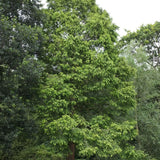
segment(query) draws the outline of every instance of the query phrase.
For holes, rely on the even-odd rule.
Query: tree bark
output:
[[[72,142],[69,143],[69,148],[71,152],[71,154],[70,152],[67,158],[67,160],[75,160],[75,144]]]

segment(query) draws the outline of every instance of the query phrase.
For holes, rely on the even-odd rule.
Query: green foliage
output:
[[[33,19],[31,20],[30,14],[33,14],[31,4],[26,5],[21,1],[5,1],[1,1],[0,4],[0,70],[0,128],[0,151],[0,159],[12,159],[12,157],[23,149],[27,140],[28,139],[35,136],[38,131],[37,125],[35,121],[34,106],[37,102],[39,87],[45,77],[44,73],[44,69],[45,65],[39,60],[38,61],[38,56],[42,53],[43,49],[42,46],[44,38],[42,33],[42,29],[36,25],[36,20]],[[23,142],[23,144],[20,149],[16,150],[16,146],[12,147],[15,141],[17,146]],[[34,28],[27,24],[31,23]],[[25,12],[26,8],[28,8],[27,12]],[[36,14],[31,17],[36,17]],[[31,9],[29,12],[29,7]],[[24,7],[23,9],[20,7]],[[38,11],[38,7],[36,10]]]
[[[127,63],[133,67],[137,69],[136,76],[134,79],[134,83],[137,94],[137,110],[136,117],[138,124],[138,128],[139,134],[137,140],[137,146],[148,154],[155,158],[159,159],[159,145],[160,141],[159,137],[160,133],[159,112],[160,112],[159,107],[160,102],[159,81],[160,76],[158,67],[157,69],[156,69],[148,64],[148,57],[145,51],[144,47],[137,47],[140,46],[136,43],[132,41],[126,48],[123,52],[122,56],[126,57],[126,59]]]
[[[137,150],[134,144],[136,137],[139,133],[135,128],[137,124],[133,117],[129,117],[129,113],[134,111],[136,105],[135,96],[135,92],[132,80],[131,80],[135,73],[134,67],[146,66],[146,71],[148,71],[147,64],[140,61],[145,58],[141,49],[142,59],[135,55],[136,63],[130,66],[123,58],[119,56],[119,52],[116,47],[117,37],[116,29],[119,28],[112,21],[107,12],[101,9],[95,4],[95,0],[56,0],[52,1],[48,0],[49,8],[40,10],[41,5],[38,0],[24,0],[20,1],[6,0],[0,1],[0,67],[0,124],[1,128],[0,135],[0,156],[2,160],[10,159],[17,160],[39,160],[44,159],[48,160],[53,159],[57,160],[70,159],[97,159],[113,160],[122,159],[139,160],[144,159],[148,160],[148,156],[141,150]],[[144,92],[149,97],[144,100],[159,99],[157,91],[152,97]],[[159,123],[155,123],[155,130],[158,124]],[[154,85],[158,88],[159,84]],[[151,131],[148,129],[147,134]]]
[[[0,5],[0,11],[1,15],[3,15],[7,17],[11,20],[15,18],[17,18],[18,22],[21,22],[19,23],[24,24],[34,26],[38,24],[39,26],[42,22],[42,18],[44,18],[44,16],[40,9],[42,6],[40,2],[40,0],[7,0],[1,0]]]
[[[49,147],[47,147],[47,146],[43,144],[39,146],[37,144],[35,147],[33,143],[32,143],[26,146],[25,147],[20,153],[19,152],[17,156],[16,154],[11,158],[14,160],[43,160],[41,159],[50,160],[52,159],[57,160],[63,160],[65,159],[61,156],[63,155],[57,154],[55,154],[54,151],[55,150],[53,150]],[[24,148],[24,144],[22,144],[23,146]]]
[[[78,159],[100,159],[116,157],[135,159],[139,159],[146,158],[142,151],[138,151],[129,143],[136,137],[137,133],[135,129],[135,122],[133,120],[127,120],[126,116],[130,110],[134,109],[136,104],[134,88],[129,78],[134,75],[134,70],[126,64],[124,60],[118,56],[118,52],[114,44],[116,40],[117,33],[116,32],[117,27],[113,24],[107,12],[100,9],[95,5],[95,1],[91,0],[87,1],[68,1],[63,0],[59,1],[49,1],[50,10],[45,10],[48,19],[44,25],[44,31],[48,36],[48,43],[46,46],[47,56],[42,57],[43,61],[47,64],[47,71],[49,74],[46,83],[42,85],[40,95],[41,101],[37,108],[37,113],[41,127],[44,131],[44,135],[56,153],[61,153],[64,157],[68,157],[69,153],[74,151],[69,149],[70,144],[75,144],[75,157]]]
[[[149,55],[148,58],[151,65],[154,66],[153,59],[155,57],[159,57],[160,49],[159,43],[160,35],[159,36],[160,28],[160,22],[156,22],[153,24],[149,24],[145,26],[143,25],[135,32],[128,32],[127,35],[122,38],[119,43],[120,46],[123,47],[127,46],[132,40],[138,42],[137,45],[139,46],[141,45],[145,47],[146,54]],[[156,65],[158,65],[157,63]]]

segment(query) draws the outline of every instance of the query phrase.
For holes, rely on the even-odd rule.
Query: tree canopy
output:
[[[120,44],[121,48],[122,46],[124,47],[128,44],[133,40],[135,40],[140,45],[144,46],[145,48],[146,54],[149,55],[148,58],[149,61],[148,61],[152,66],[156,66],[159,65],[160,61],[159,60],[160,47],[159,43],[160,37],[160,22],[155,22],[154,24],[142,25],[137,31],[133,32],[128,31],[127,35],[126,35],[121,39],[119,44]]]
[[[62,156],[68,156],[68,159],[80,158],[91,159],[118,157],[123,159],[127,157],[131,159],[139,159],[142,153],[135,150],[134,147],[129,145],[129,141],[136,136],[135,124],[134,120],[127,120],[125,117],[129,111],[135,107],[135,94],[133,86],[129,79],[133,75],[134,70],[126,64],[124,60],[118,56],[118,51],[114,44],[116,42],[117,36],[116,30],[117,26],[113,24],[107,12],[97,7],[94,0],[86,1],[63,1],[49,1],[49,6],[50,10],[46,10],[48,21],[44,25],[46,28],[46,34],[49,35],[49,39],[46,61],[48,65],[48,70],[49,76],[44,86],[42,86],[41,95],[42,103],[38,107],[38,114],[40,114],[41,125],[51,146],[55,149],[55,153],[61,153]],[[129,154],[131,150],[133,150],[133,154]],[[72,153],[69,155],[69,148]]]
[[[133,77],[136,94],[137,107],[135,111],[133,113],[137,120],[137,124],[138,136],[136,141],[136,145],[138,148],[143,150],[152,157],[159,159],[159,134],[160,130],[159,129],[160,125],[159,120],[159,111],[160,113],[159,106],[160,101],[159,94],[159,89],[160,83],[159,78],[159,67],[151,66],[153,65],[148,64],[148,60],[150,56],[146,53],[146,49],[144,46],[140,46],[136,41],[131,41],[126,47],[121,54],[121,56],[125,57],[125,59],[128,64],[136,69],[136,75],[137,76]]]
[[[129,62],[126,55],[130,53],[130,49],[124,50],[125,58],[122,55],[122,51],[117,46],[117,31],[118,27],[112,21],[111,17],[107,12],[96,5],[95,0],[53,0],[55,1],[48,0],[48,9],[41,8],[40,0],[27,0],[17,1],[9,0],[0,2],[0,110],[0,158],[3,160],[29,160],[37,159],[56,160],[65,159],[72,160],[76,159],[97,160],[122,160],[126,159],[133,160],[149,160],[150,156],[157,158],[157,150],[152,154],[148,151],[150,144],[157,148],[158,142],[155,146],[151,140],[144,148],[147,139],[151,130],[144,126],[146,123],[143,118],[142,114],[147,105],[155,111],[159,103],[153,103],[154,107],[147,102],[152,102],[153,98],[159,99],[158,84],[150,85],[149,81],[143,84],[141,89],[141,77],[136,76],[138,72],[145,80],[145,76],[152,76],[150,71],[148,74],[148,65],[144,62],[146,53],[139,49],[138,52],[142,56],[131,56]],[[157,87],[154,95],[150,97],[149,93]],[[156,122],[157,114],[155,114],[153,123]],[[153,133],[152,137],[157,136],[159,132]],[[139,43],[134,43],[135,47],[136,49]],[[143,88],[148,87],[147,93]],[[157,121],[155,130],[159,124]],[[145,138],[142,138],[146,130]],[[145,114],[149,117],[151,113]],[[126,43],[122,44],[128,47]],[[131,44],[130,48],[134,48]],[[157,75],[156,79],[158,79],[158,71]],[[144,107],[140,107],[142,103]]]

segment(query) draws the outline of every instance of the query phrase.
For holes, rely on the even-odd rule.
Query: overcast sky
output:
[[[156,21],[160,21],[160,0],[96,0],[96,2],[98,5],[100,7],[104,9],[109,13],[111,18],[112,18],[114,23],[120,27],[119,33],[121,36],[125,34],[124,29],[134,31],[143,24],[145,25],[148,24],[152,24]],[[45,0],[41,0],[44,2],[45,2]]]
[[[100,7],[106,10],[110,15],[113,20],[114,23],[120,27],[119,35],[124,35],[124,29],[134,31],[139,28],[142,24],[146,25],[147,24],[152,24],[156,22],[154,21],[160,21],[160,0],[96,0],[96,1],[99,6]]]

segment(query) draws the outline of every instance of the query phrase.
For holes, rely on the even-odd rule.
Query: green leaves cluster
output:
[[[160,49],[159,43],[160,37],[159,33],[160,31],[160,22],[155,22],[154,24],[142,25],[136,32],[132,32],[128,31],[126,35],[120,40],[119,45],[124,48],[124,47],[128,45],[132,40],[138,42],[137,45],[137,47],[141,45],[143,46],[148,57],[148,62],[149,64],[155,67],[159,65],[159,59],[157,64],[156,62],[155,64],[154,60],[155,56],[157,58],[159,57]]]

